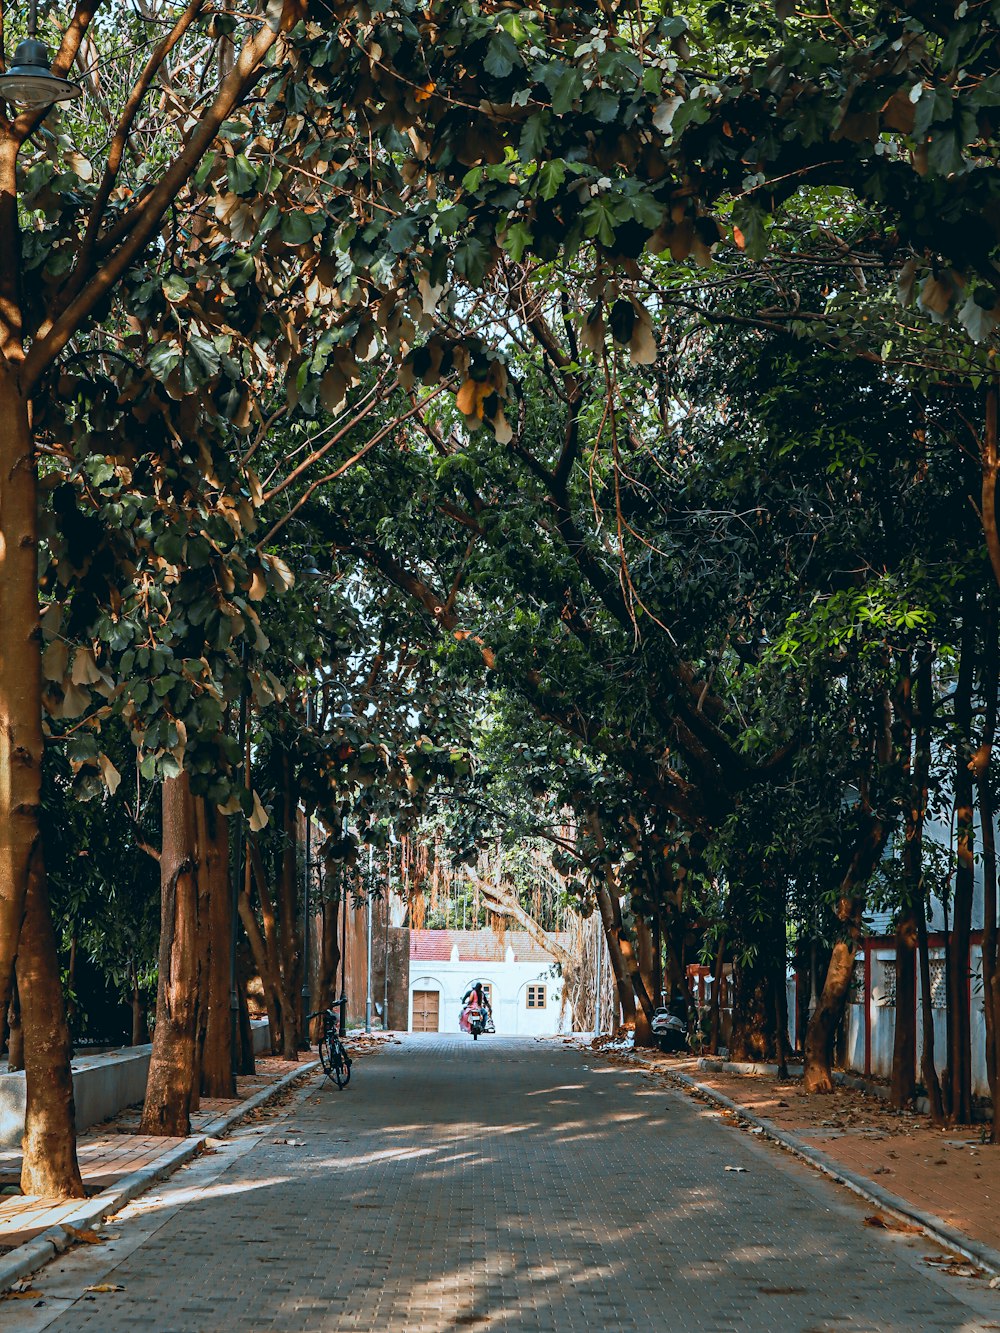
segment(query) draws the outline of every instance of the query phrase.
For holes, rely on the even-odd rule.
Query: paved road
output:
[[[587,1331],[722,1330],[963,1330],[1000,1329],[1000,1294],[979,1283],[939,1276],[926,1261],[930,1243],[865,1227],[863,1208],[826,1180],[647,1074],[605,1063],[560,1042],[415,1036],[357,1064],[349,1091],[312,1087],[283,1119],[244,1132],[128,1210],[108,1244],[76,1251],[38,1276],[45,1305],[5,1302],[0,1310],[3,1333],[334,1333],[347,1329],[440,1333],[457,1330]],[[83,1292],[100,1283],[121,1285],[122,1292]]]

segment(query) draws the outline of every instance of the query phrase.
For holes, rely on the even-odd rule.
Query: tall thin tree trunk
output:
[[[712,993],[710,1005],[709,1040],[709,1052],[714,1055],[718,1053],[721,1033],[721,998],[725,961],[725,934],[720,934],[716,950]]]
[[[963,621],[961,651],[955,697],[955,720],[958,733],[955,766],[955,812],[957,836],[952,929],[947,965],[949,1120],[953,1123],[972,1123],[970,988],[969,984],[971,928],[975,881],[974,842],[974,780],[970,761],[977,623],[975,612],[975,594],[969,590],[963,598]]]
[[[909,789],[902,858],[903,876],[903,894],[895,934],[895,967],[896,985],[894,1043],[890,1085],[890,1103],[896,1110],[911,1106],[916,1094],[916,976],[917,924],[914,903],[917,895],[922,892],[922,856],[923,828],[926,804],[926,777],[921,780],[920,763],[913,763],[913,707],[911,665],[908,653],[902,668],[896,708],[900,719],[896,746],[905,780]]]
[[[15,292],[0,293],[0,470],[0,540],[4,557],[0,561],[0,622],[4,627],[0,646],[0,1012],[7,1011],[30,879],[42,884],[42,899],[47,903],[43,849],[39,825],[43,747],[38,586],[37,475],[34,445],[29,423],[29,406],[19,392],[15,374],[22,358],[19,329],[10,324],[19,319]],[[8,136],[0,147],[0,230],[13,243],[18,235],[15,172],[16,147]]]
[[[656,988],[654,982],[654,953],[653,934],[648,922],[637,913],[634,917],[636,940],[636,960],[638,975],[647,1001],[655,1009]],[[637,1011],[636,1045],[645,1046],[655,1045],[650,1024],[651,1012],[647,1013],[646,1005],[642,1003],[641,997],[637,995],[640,1000],[640,1007]]]
[[[616,920],[613,894],[605,884],[599,884],[596,889],[596,895],[617,989],[622,1018],[622,1026],[627,1030],[636,1030],[636,1001],[634,989],[621,947],[621,932]]]
[[[333,1006],[337,998],[335,991],[340,958],[340,948],[338,927],[340,914],[341,901],[339,893],[324,900],[322,908],[322,926],[319,945],[319,963],[315,996],[315,1007],[317,1011]],[[311,1036],[317,1041],[322,1031],[322,1021],[317,1019],[313,1021]]]
[[[985,621],[981,690],[985,712],[981,747],[975,757],[975,774],[983,844],[984,916],[981,952],[984,1017],[986,1030],[986,1054],[987,1074],[993,1107],[992,1138],[994,1143],[1000,1143],[1000,983],[997,976],[997,893],[998,889],[995,812],[992,785],[992,751],[995,744],[998,718],[998,690],[1000,686],[1000,648],[998,644],[997,593],[993,589],[989,596]]]
[[[24,1069],[24,1035],[19,994],[15,980],[11,992],[11,997],[8,1012],[8,1072],[16,1072]]]
[[[935,1062],[934,1017],[925,895],[922,881],[913,902],[916,919],[922,1031],[921,1056],[921,1077],[926,1090],[932,1121],[937,1127],[944,1124],[943,1098]],[[925,793],[924,801],[925,807],[931,760],[931,726],[935,704],[933,688],[933,654],[929,645],[924,645],[916,652],[913,701],[914,707],[914,785]]]
[[[273,974],[264,939],[246,889],[239,897],[239,913],[262,985],[264,1002],[268,1017],[271,1049],[275,1055],[281,1048],[281,1014],[280,991],[278,980]]]
[[[281,802],[284,839],[280,864],[278,899],[282,975],[289,1008],[283,1019],[283,1028],[287,1030],[286,1045],[297,1051],[302,1044],[302,1022],[300,994],[302,949],[301,934],[298,925],[298,902],[299,898],[298,869],[299,824],[297,794],[294,787],[291,757],[286,750],[282,755],[282,781]]]
[[[131,984],[131,1043],[132,1047],[144,1044],[149,1041],[149,1036],[138,978],[138,972],[134,962],[130,966]]]
[[[207,1025],[201,1072],[201,1091],[204,1096],[216,1098],[232,1098],[236,1095],[232,1043],[232,1012],[230,1002],[230,959],[232,936],[232,900],[229,867],[229,822],[212,804],[202,801],[205,844],[200,860],[200,869],[206,880],[208,892],[208,917],[207,928],[209,951],[207,986]]]
[[[921,1075],[926,1089],[931,1117],[935,1126],[944,1126],[945,1116],[941,1084],[936,1071],[935,1056],[934,1015],[927,924],[924,900],[922,893],[916,906],[917,918],[918,948],[921,988],[921,1011],[923,1035],[921,1057]]]
[[[69,1027],[66,1017],[57,950],[44,874],[31,874],[18,954],[17,971],[25,1044],[26,1110],[21,1181],[23,1193],[47,1196],[84,1197],[84,1188],[77,1159],[74,1098]]]
[[[201,933],[197,835],[194,803],[187,773],[162,783],[161,920],[159,979],[153,1049],[141,1124],[143,1134],[185,1136],[190,1132],[190,1114],[198,1092],[200,1077],[198,1049],[201,978]]]
[[[296,1028],[293,1015],[291,1021],[286,1017],[292,1013],[294,999],[284,969],[280,928],[257,839],[248,834],[248,848],[261,906],[261,916],[264,928],[264,937],[269,965],[269,975],[273,977],[280,1010],[280,1023],[278,1031],[279,1046],[283,1059],[297,1060],[297,1048]]]

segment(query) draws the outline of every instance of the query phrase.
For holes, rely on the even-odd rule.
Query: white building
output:
[[[482,982],[490,1000],[497,1032],[506,1035],[549,1035],[571,1030],[570,1016],[562,1011],[563,980],[551,956],[526,932],[508,931],[501,937],[495,930],[410,930],[409,1031],[460,1032],[459,1020],[463,998],[474,982]],[[561,933],[550,937],[561,944],[568,940]]]

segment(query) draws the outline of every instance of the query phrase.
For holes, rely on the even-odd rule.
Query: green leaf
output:
[[[562,160],[547,161],[541,166],[538,177],[539,181],[539,193],[542,199],[549,200],[554,198],[565,180],[566,172],[566,165]]]
[[[393,222],[388,229],[387,236],[390,248],[397,254],[404,253],[413,248],[417,240],[419,223],[417,218],[410,215],[404,215]]]
[[[310,241],[313,235],[313,228],[310,216],[300,211],[286,212],[282,217],[280,227],[280,234],[283,240],[289,244],[296,245],[303,244]]]
[[[229,187],[236,194],[247,194],[256,186],[257,176],[257,171],[244,154],[239,154],[227,161],[226,168]]]
[[[530,229],[524,221],[518,221],[506,229],[503,239],[504,247],[515,263],[520,262],[526,249],[530,246],[532,239],[532,234]]]
[[[518,149],[520,160],[526,163],[538,160],[544,153],[548,139],[551,117],[549,111],[542,111],[529,118],[523,126]]]
[[[189,284],[179,273],[170,273],[161,286],[165,296],[172,302],[181,301],[190,291]]]

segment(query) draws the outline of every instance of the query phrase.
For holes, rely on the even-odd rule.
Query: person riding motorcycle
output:
[[[460,1019],[460,1026],[463,1031],[470,1031],[470,1013],[477,1008],[483,1016],[484,1026],[492,1030],[492,1014],[483,983],[476,981],[463,996],[463,1007]]]

